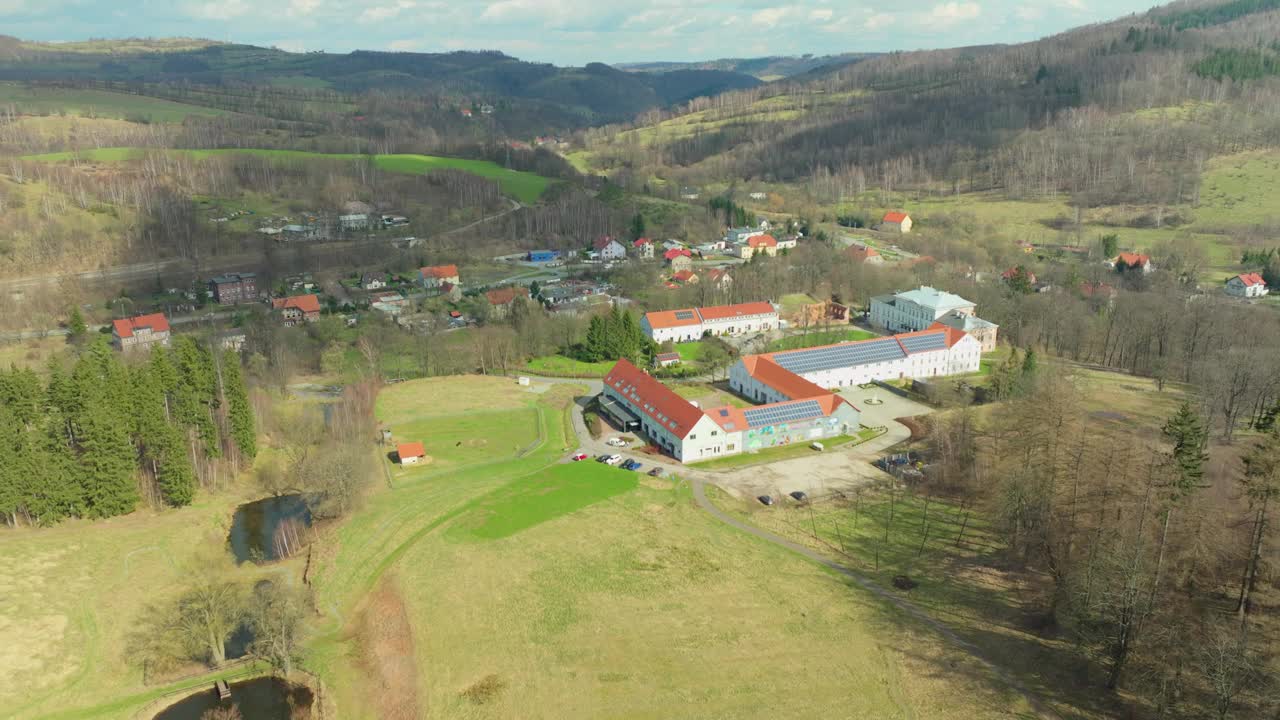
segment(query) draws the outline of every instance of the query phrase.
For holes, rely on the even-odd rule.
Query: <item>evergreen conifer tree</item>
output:
[[[240,366],[240,357],[234,352],[228,351],[223,354],[222,376],[223,394],[227,402],[231,437],[243,457],[251,461],[256,455],[256,426]]]
[[[1208,431],[1202,419],[1189,402],[1183,402],[1176,413],[1164,426],[1162,432],[1173,444],[1172,457],[1176,471],[1173,494],[1175,502],[1188,494],[1202,483],[1205,465],[1208,460],[1206,449],[1208,441]]]

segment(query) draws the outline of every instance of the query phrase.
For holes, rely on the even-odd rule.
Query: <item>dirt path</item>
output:
[[[1017,679],[1002,668],[984,658],[979,648],[961,637],[945,624],[930,616],[912,602],[887,590],[851,569],[828,558],[817,552],[757,527],[739,521],[720,510],[705,495],[705,480],[694,477],[692,483],[694,498],[699,507],[720,521],[760,539],[788,550],[835,571],[848,578],[865,590],[886,601],[936,632],[953,645],[967,653],[987,669],[1009,688],[1023,696],[1041,718],[1057,720],[1063,716],[1054,711]]]

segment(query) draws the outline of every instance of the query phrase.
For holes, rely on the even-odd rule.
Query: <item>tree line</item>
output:
[[[67,518],[102,518],[131,513],[143,502],[174,507],[190,504],[197,489],[217,482],[222,467],[238,468],[256,456],[256,422],[243,379],[238,355],[207,350],[189,338],[180,338],[171,350],[157,347],[145,361],[127,364],[102,339],[89,345],[69,368],[54,361],[44,379],[28,368],[0,372],[0,510],[11,527],[21,523],[50,525]]]

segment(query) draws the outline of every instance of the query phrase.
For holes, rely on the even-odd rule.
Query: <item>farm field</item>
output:
[[[33,115],[68,115],[88,117],[139,120],[158,123],[177,123],[189,116],[214,117],[228,114],[226,111],[143,96],[88,89],[37,87],[30,88],[18,83],[0,83],[0,105],[15,107],[20,114]]]
[[[489,161],[410,154],[385,155],[331,154],[284,150],[270,150],[243,148],[208,150],[170,150],[166,152],[185,153],[197,158],[228,154],[249,154],[286,160],[293,159],[365,160],[371,157],[377,166],[389,171],[410,174],[424,173],[441,169],[456,169],[498,181],[504,193],[526,203],[535,202],[551,182],[548,178],[526,172],[509,170]],[[125,161],[141,156],[146,150],[139,148],[121,148],[117,147],[68,152],[50,153],[27,156],[23,159],[44,162],[58,162],[74,160],[104,163]]]

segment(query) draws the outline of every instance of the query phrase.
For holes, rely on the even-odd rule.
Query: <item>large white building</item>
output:
[[[856,386],[879,380],[920,379],[978,372],[983,348],[977,339],[962,331],[938,324],[928,330],[883,338],[742,357],[730,370],[730,385],[734,390],[747,398],[761,402],[775,402],[810,392],[811,385],[829,389]]]
[[[680,342],[696,340],[707,334],[715,336],[737,336],[776,329],[780,324],[777,309],[769,302],[753,302],[731,305],[661,311],[646,313],[641,322],[642,332],[659,344],[667,341]]]
[[[845,399],[797,377],[794,392],[799,396],[756,407],[740,408],[728,406],[704,410],[693,404],[626,360],[620,360],[605,378],[601,401],[606,411],[625,428],[642,434],[663,451],[682,462],[688,463],[800,442],[806,443],[851,433],[860,427],[860,411]]]
[[[913,290],[894,294],[873,297],[870,304],[870,322],[874,325],[893,332],[909,332],[925,330],[946,315],[975,315],[975,304],[957,295],[926,286]]]

